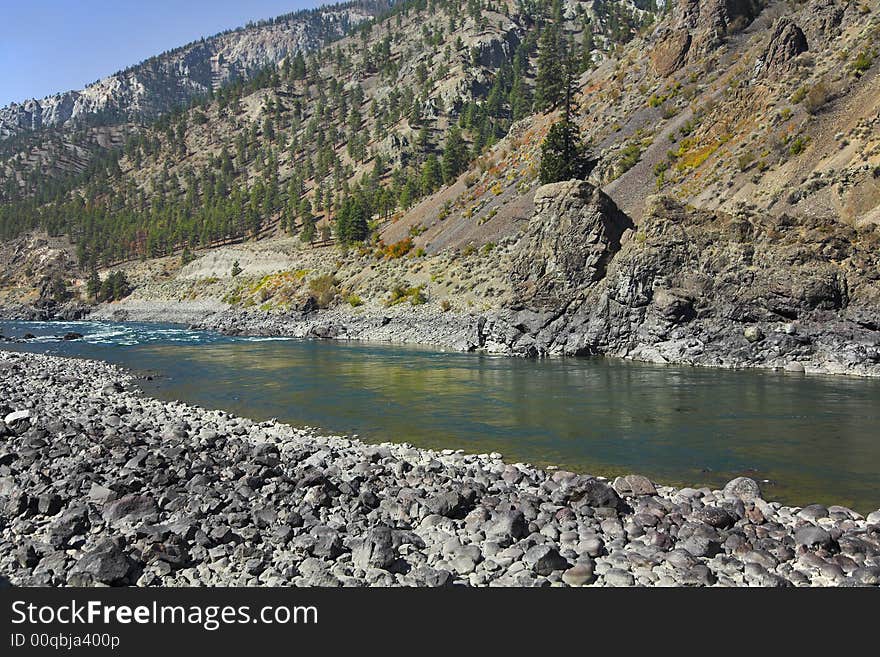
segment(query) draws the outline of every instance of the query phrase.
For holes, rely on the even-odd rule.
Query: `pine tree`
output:
[[[355,194],[344,199],[336,217],[336,233],[339,240],[343,245],[365,240],[369,233],[368,221],[371,213],[364,197],[360,194]]]
[[[428,195],[432,193],[441,186],[443,179],[441,167],[440,163],[436,155],[432,154],[426,160],[422,166],[421,185],[423,195]]]
[[[532,101],[529,87],[525,80],[528,67],[528,52],[525,44],[521,44],[515,53],[512,69],[513,78],[508,96],[508,100],[512,121],[518,121],[529,114],[532,106]]]
[[[539,41],[538,67],[535,88],[535,111],[544,112],[553,109],[559,105],[563,99],[564,91],[564,70],[560,55],[563,51],[561,31],[561,13],[558,19],[555,15],[553,21],[544,28]]]
[[[551,127],[542,145],[542,153],[539,177],[542,184],[572,179],[586,180],[597,162],[590,158],[586,147],[581,139],[579,130],[572,117],[576,110],[575,94],[577,90],[575,74],[576,65],[571,48],[566,50],[563,68],[564,81],[563,86],[563,118]]]
[[[451,184],[467,166],[468,160],[467,146],[462,136],[460,129],[456,126],[452,126],[448,133],[441,162],[442,175],[444,183]]]
[[[550,183],[573,179],[586,179],[595,165],[595,161],[589,158],[585,146],[581,140],[577,126],[570,121],[564,119],[555,123],[550,129],[542,145],[542,152],[539,176],[542,184]]]
[[[592,52],[595,46],[594,41],[591,22],[585,18],[583,25],[583,38],[581,48],[581,64],[580,71],[585,72],[591,69],[593,65]]]
[[[98,301],[98,297],[101,287],[101,280],[96,270],[92,268],[87,283],[87,293],[94,301]]]
[[[300,240],[304,243],[313,243],[316,235],[316,220],[312,213],[312,207],[310,201],[304,198],[301,203],[299,213],[302,220],[302,230],[300,234]]]

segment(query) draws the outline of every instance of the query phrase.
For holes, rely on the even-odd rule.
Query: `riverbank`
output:
[[[126,299],[91,309],[90,320],[176,322],[230,334],[301,337],[424,345],[436,348],[516,356],[604,356],[645,362],[734,369],[755,368],[799,373],[880,377],[880,285],[870,273],[877,269],[877,234],[813,217],[779,220],[745,206],[730,212],[699,210],[663,196],[649,198],[637,226],[604,192],[584,181],[569,181],[542,186],[535,192],[532,217],[516,222],[516,231],[498,241],[452,249],[421,248],[400,253],[387,247],[308,247],[288,236],[209,249],[186,264],[179,257],[126,263],[120,267],[134,290]],[[40,295],[43,305],[29,311],[19,303],[26,297],[12,289],[5,295],[16,302],[0,309],[0,317],[30,319],[79,316],[84,310],[77,301],[60,306]]]
[[[255,308],[240,308],[202,301],[169,301],[132,299],[120,303],[100,305],[88,315],[90,320],[183,323],[197,329],[215,331],[229,335],[278,336],[396,344],[412,344],[455,351],[526,357],[602,356],[649,363],[732,369],[761,369],[812,375],[842,375],[872,378],[880,377],[875,333],[829,314],[806,321],[781,323],[771,322],[742,325],[724,321],[693,321],[685,331],[659,338],[645,334],[633,342],[625,341],[600,347],[577,347],[595,338],[589,327],[572,328],[580,319],[556,313],[543,313],[530,310],[495,309],[482,312],[447,312],[434,305],[414,306],[407,304],[391,307],[371,305],[353,308],[343,304],[330,309],[303,311],[266,311]],[[563,329],[573,331],[567,339],[558,338]]]
[[[16,585],[113,584],[164,585],[584,585],[860,585],[880,582],[880,511],[865,518],[843,507],[788,507],[762,500],[756,483],[739,478],[720,491],[668,488],[634,476],[613,481],[507,463],[499,456],[423,450],[396,444],[372,445],[271,422],[256,423],[221,412],[154,400],[136,393],[134,378],[115,367],[99,362],[0,352],[0,403],[6,419],[0,440],[0,491],[4,519],[0,526],[0,574]]]

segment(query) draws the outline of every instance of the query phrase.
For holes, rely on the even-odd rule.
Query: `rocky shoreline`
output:
[[[580,343],[590,335],[591,327],[570,328],[569,324],[585,321],[580,315],[524,309],[504,309],[472,314],[444,312],[430,307],[368,308],[350,309],[343,306],[317,311],[268,312],[233,307],[205,312],[186,303],[155,302],[100,307],[86,318],[101,321],[129,321],[185,323],[195,329],[215,331],[229,335],[272,336],[419,345],[448,350],[530,358],[551,357],[602,356],[659,364],[672,364],[729,369],[766,369],[797,374],[842,375],[871,378],[880,377],[880,364],[874,338],[858,335],[851,325],[832,316],[798,323],[730,324],[701,328],[702,336],[683,330],[669,340],[642,339],[608,348],[580,347],[552,344],[564,331]]]
[[[740,477],[720,490],[663,487],[637,475],[610,480],[504,462],[501,456],[417,449],[405,444],[368,445],[356,440],[270,422],[257,423],[225,413],[143,397],[131,375],[107,363],[0,351],[0,578],[15,586],[109,585],[168,586],[445,586],[634,586],[859,586],[880,584],[880,510],[865,517],[840,506],[789,507],[763,500],[756,482]]]

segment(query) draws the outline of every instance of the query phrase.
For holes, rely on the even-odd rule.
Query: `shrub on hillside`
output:
[[[336,286],[337,282],[333,276],[329,274],[324,274],[312,279],[309,284],[311,295],[319,308],[326,308],[331,304],[335,297],[337,292]]]
[[[813,114],[818,113],[821,109],[830,99],[831,93],[827,86],[824,82],[820,81],[807,91],[803,101],[804,106],[808,113]]]

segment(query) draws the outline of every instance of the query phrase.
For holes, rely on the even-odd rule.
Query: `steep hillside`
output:
[[[83,266],[89,267],[271,234],[274,228],[306,235],[310,243],[322,225],[354,210],[358,235],[343,235],[343,241],[357,241],[437,189],[454,184],[469,163],[505,136],[513,123],[530,115],[537,71],[538,35],[549,26],[567,29],[583,70],[633,36],[636,25],[650,23],[652,14],[629,4],[573,3],[563,19],[561,3],[539,2],[527,9],[512,2],[481,4],[456,1],[430,3],[419,1],[402,3],[333,45],[307,57],[297,55],[262,70],[249,81],[228,84],[190,110],[166,115],[153,126],[128,134],[123,149],[113,148],[121,137],[92,130],[75,131],[68,140],[38,135],[21,151],[7,146],[8,157],[0,165],[5,214],[0,214],[0,232],[9,237],[37,227],[74,236]],[[89,159],[90,147],[104,138],[105,146]],[[367,230],[370,219],[380,224]]]

